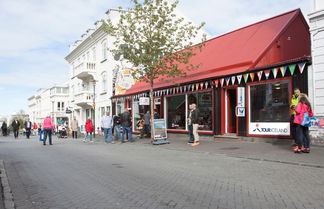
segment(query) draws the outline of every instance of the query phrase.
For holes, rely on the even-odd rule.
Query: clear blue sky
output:
[[[103,18],[106,11],[110,8],[125,7],[129,6],[129,0],[57,0],[53,1],[45,0],[0,0],[0,7],[0,86],[0,96],[1,100],[0,115],[7,115],[22,109],[28,112],[27,98],[35,94],[38,88],[47,88],[54,84],[63,82],[69,79],[68,76],[69,68],[64,58],[68,53],[68,46],[78,39],[87,29],[92,27],[95,21]],[[195,23],[206,22],[205,30],[214,37],[250,24],[301,7],[305,17],[311,10],[311,0],[229,0],[225,1],[219,0],[180,0],[178,10]]]

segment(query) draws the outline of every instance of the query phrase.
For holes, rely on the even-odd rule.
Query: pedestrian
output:
[[[3,136],[7,136],[8,126],[7,128],[7,124],[4,120],[1,127],[2,133]]]
[[[121,133],[120,135],[121,127],[121,122],[120,115],[118,114],[114,116],[114,121],[113,119],[114,123],[113,126],[115,138],[115,140],[117,140],[121,139]]]
[[[32,123],[29,118],[26,118],[26,121],[24,123],[24,127],[26,132],[26,136],[28,140],[29,139],[31,134],[32,124]]]
[[[84,142],[88,141],[87,140],[88,134],[89,136],[90,142],[94,142],[92,140],[92,135],[94,128],[93,129],[93,124],[90,118],[90,117],[86,120],[85,127],[86,132],[85,137],[83,141]]]
[[[17,118],[15,118],[11,125],[12,125],[15,139],[17,139],[19,135],[20,122],[19,122]]]
[[[38,135],[42,135],[40,134],[42,130],[42,124],[38,124]]]
[[[105,115],[103,117],[101,121],[101,128],[103,128],[104,132],[104,142],[107,143],[108,143],[108,136],[110,139],[110,143],[113,144],[114,144],[114,140],[112,135],[113,119],[110,115],[110,113],[108,110]]]
[[[37,129],[38,131],[38,127],[37,123],[34,122],[33,127],[33,135],[36,135]]]
[[[122,136],[122,142],[120,143],[124,143],[125,132],[126,134],[127,132],[128,140],[131,142],[133,142],[131,130],[131,117],[128,109],[126,107],[125,110],[121,115],[121,119],[122,131],[123,131]]]
[[[73,138],[77,139],[78,128],[79,126],[78,122],[76,118],[76,116],[74,116],[72,121],[71,122],[72,135],[72,139]]]
[[[144,120],[141,118],[142,119],[138,120],[137,125],[137,129],[139,130],[140,134],[140,138],[142,139],[144,135]]]
[[[154,119],[159,119],[160,118],[160,114],[158,113],[157,109],[154,109]]]
[[[192,113],[192,104],[189,104],[189,111],[187,120],[188,122],[188,131],[189,137],[188,144],[190,144],[194,143],[193,127],[191,120],[192,116],[191,117]]]
[[[49,145],[53,145],[52,140],[52,131],[54,130],[54,126],[52,120],[52,119],[49,114],[45,119],[44,119],[42,127],[43,127],[44,135],[43,141],[43,145],[46,145],[47,136],[49,140]]]
[[[146,136],[146,137],[150,137],[151,133],[151,128],[150,126],[151,122],[150,124],[151,118],[151,116],[149,111],[147,111],[143,118],[144,122],[144,132]]]
[[[309,127],[311,123],[310,122],[310,117],[313,117],[314,114],[313,114],[310,102],[309,102],[306,94],[301,94],[298,98],[298,103],[296,107],[295,108],[296,115],[294,119],[294,123],[297,124],[296,131],[297,142],[297,146],[294,148],[295,153],[302,153],[300,152],[309,153],[310,151],[310,146]]]
[[[293,145],[291,146],[297,146],[296,130],[297,124],[294,123],[294,119],[296,115],[295,108],[297,106],[298,102],[298,98],[300,94],[300,90],[299,88],[295,88],[294,91],[294,93],[291,100],[291,106],[290,104],[291,114],[290,121],[292,133],[293,141]]]
[[[196,107],[196,104],[194,103],[191,104],[191,109],[189,113],[189,119],[188,124],[191,124],[192,126],[192,133],[194,140],[194,142],[190,145],[192,146],[196,146],[200,144],[199,135],[198,136],[199,119],[199,112]]]

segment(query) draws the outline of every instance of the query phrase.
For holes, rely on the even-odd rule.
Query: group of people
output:
[[[313,114],[311,105],[306,94],[301,93],[299,88],[295,88],[297,89],[294,89],[294,94],[291,101],[291,116],[292,134],[294,141],[294,152],[297,153],[310,153],[310,139],[309,135],[310,117],[313,117],[314,114]]]
[[[29,120],[31,119],[27,118],[26,119],[23,126],[24,128],[24,132],[27,138],[29,139],[31,134],[33,133],[33,131],[37,130],[37,125],[35,122],[34,124]],[[17,139],[19,136],[19,131],[21,127],[21,125],[18,119],[19,118],[14,118],[14,119],[11,124],[15,139]],[[10,130],[6,122],[4,121],[2,124],[1,128],[3,137],[4,136],[6,136],[10,135]]]

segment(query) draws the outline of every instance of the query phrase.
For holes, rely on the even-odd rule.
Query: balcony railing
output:
[[[91,105],[93,102],[93,93],[92,93],[88,91],[83,91],[74,95],[74,102],[76,105],[83,106],[87,105],[91,106]]]
[[[76,77],[80,79],[85,79],[90,76],[94,76],[93,75],[95,72],[96,68],[96,64],[91,62],[83,62],[78,65],[74,67],[73,72],[73,77]]]

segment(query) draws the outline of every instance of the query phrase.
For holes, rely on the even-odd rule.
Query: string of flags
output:
[[[183,93],[201,90],[211,88],[215,86],[216,88],[230,85],[241,84],[241,82],[245,82],[245,83],[257,81],[261,81],[262,79],[269,80],[271,73],[273,79],[276,79],[280,73],[282,77],[289,73],[292,77],[298,68],[300,74],[302,74],[306,66],[306,62],[288,65],[285,66],[277,67],[270,69],[262,70],[255,72],[250,72],[232,76],[201,82],[179,86],[169,88],[161,90],[155,90],[152,94],[156,97],[173,94]],[[131,96],[126,96],[117,98],[113,98],[113,101],[123,101],[133,99],[131,98],[138,99],[141,97],[149,97],[149,92],[145,92],[147,93],[143,93]]]

